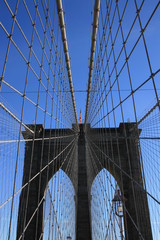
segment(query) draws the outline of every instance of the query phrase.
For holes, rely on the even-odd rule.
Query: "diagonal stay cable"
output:
[[[63,152],[65,152],[73,143],[76,139],[73,139],[68,145],[67,147],[66,147],[51,160],[48,165],[45,166],[41,169],[42,170],[35,175],[24,185],[16,192],[9,198],[3,203],[0,205],[0,209],[4,206],[9,202],[10,202],[13,197],[14,197],[22,190],[27,186],[28,186],[29,183],[33,181],[36,177],[40,175],[40,172],[42,173],[47,167],[48,169],[48,166],[52,164],[55,160],[63,154]],[[62,167],[68,156],[71,150],[70,150],[66,156],[61,166]]]
[[[130,179],[135,183],[149,196],[156,202],[160,205],[160,201],[155,198],[154,196],[144,189],[143,188],[139,183],[135,180],[127,173],[123,169],[119,167],[119,165],[115,163],[112,159],[99,148],[92,140],[88,139],[104,156],[111,162],[123,173]],[[100,161],[99,163],[101,164]]]

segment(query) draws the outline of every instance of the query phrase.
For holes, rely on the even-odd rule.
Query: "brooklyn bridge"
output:
[[[0,7],[0,239],[5,240],[92,240],[156,240],[160,239],[160,42],[160,0],[151,0],[101,0],[79,1],[51,0],[0,0]]]

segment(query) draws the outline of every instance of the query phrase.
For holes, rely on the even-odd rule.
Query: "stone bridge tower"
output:
[[[64,172],[69,161],[70,161],[72,171],[67,173],[74,187],[75,191],[76,223],[76,240],[88,240],[92,239],[91,228],[91,190],[92,184],[98,173],[104,168],[110,172],[117,182],[122,194],[126,200],[123,207],[124,215],[125,237],[129,240],[142,239],[140,233],[144,240],[152,240],[152,235],[148,205],[147,196],[144,190],[138,146],[139,131],[134,123],[127,123],[125,124],[120,124],[119,128],[109,129],[105,128],[101,129],[92,129],[88,124],[85,129],[83,124],[79,125],[80,130],[78,134],[55,141],[56,134],[56,130],[43,129],[42,125],[36,125],[36,138],[48,137],[51,136],[53,140],[49,141],[36,141],[33,148],[32,142],[26,142],[25,149],[25,155],[23,175],[23,185],[28,183],[29,178],[36,176],[34,180],[29,183],[29,189],[27,186],[22,190],[20,198],[17,233],[17,240],[22,233],[32,215],[37,208],[37,204],[38,198],[43,199],[44,194],[47,184],[54,174],[61,168]],[[32,219],[24,234],[24,240],[39,238],[41,236],[43,227],[43,200],[39,205],[38,216],[35,215]],[[93,170],[92,153],[88,150],[94,148],[95,157],[97,158],[96,165],[97,172]],[[60,129],[59,134],[68,136],[70,129]],[[63,150],[63,155],[57,156],[60,146]],[[24,139],[30,137],[27,132],[23,132]],[[24,214],[27,202],[26,216],[26,220],[24,223]],[[74,145],[68,145],[74,138]],[[33,129],[32,125],[28,126]],[[39,171],[43,168],[43,172]],[[72,148],[74,146],[74,151]],[[69,160],[74,159],[74,161]]]

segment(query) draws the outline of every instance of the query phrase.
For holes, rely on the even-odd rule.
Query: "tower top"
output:
[[[79,122],[81,125],[82,121],[81,111],[80,109],[80,115]]]

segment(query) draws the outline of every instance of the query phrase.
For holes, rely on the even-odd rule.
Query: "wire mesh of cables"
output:
[[[0,239],[29,239],[31,229],[35,229],[33,239],[58,239],[75,238],[75,200],[74,196],[77,183],[76,171],[77,167],[77,134],[78,130],[73,90],[67,45],[61,1],[31,0],[28,4],[26,0],[6,1],[1,2],[0,28],[1,53],[0,58],[0,83],[1,93],[0,114],[1,118],[0,151],[1,156],[0,183],[2,187],[0,198]],[[91,202],[92,239],[128,239],[132,230],[136,239],[147,239],[146,234],[154,239],[160,239],[159,227],[160,217],[159,175],[160,169],[159,160],[159,91],[160,87],[159,76],[160,69],[159,62],[160,49],[159,40],[159,23],[160,1],[131,1],[95,0],[95,13],[97,17],[93,18],[93,27],[94,35],[92,39],[90,69],[86,108],[86,146],[88,177],[89,198]],[[10,103],[11,107],[6,102]]]
[[[160,49],[158,41],[160,36],[159,25],[160,1],[117,1],[107,0],[105,1],[95,1],[95,17],[92,23],[93,28],[92,33],[92,39],[88,89],[85,120],[87,136],[86,137],[89,157],[90,181],[92,184],[93,179],[92,175],[97,176],[92,186],[91,193],[92,205],[91,209],[92,221],[92,235],[93,239],[123,239],[129,239],[129,232],[133,225],[137,232],[139,239],[159,239],[160,207],[160,201],[159,188],[160,184],[159,173],[160,169],[159,158],[159,119],[160,115],[159,88],[160,84],[159,80],[160,72],[159,57]],[[150,223],[143,223],[146,230],[148,225],[151,229],[150,237],[145,236],[141,226],[141,218],[143,205],[139,200],[136,188],[145,193],[146,195],[148,207],[145,207],[145,216],[149,215]],[[120,224],[114,209],[114,204],[113,200],[115,195],[118,184],[123,198],[123,224]],[[125,181],[127,181],[132,191],[132,203],[135,208],[135,216],[129,213],[127,205],[130,198],[124,194],[126,190]],[[132,170],[135,155],[139,160],[134,172]],[[128,168],[126,169],[124,165],[124,157],[126,153]],[[87,124],[96,129],[96,134],[90,131]],[[135,128],[133,136],[131,133],[133,128],[128,129],[131,124]],[[136,144],[135,148],[132,152],[130,146]],[[123,129],[123,134],[120,133],[120,129]],[[130,223],[126,226],[128,220],[125,219],[129,219]]]
[[[1,188],[0,203],[0,239],[28,239],[30,233],[34,239],[66,239],[70,235],[74,240],[75,236],[75,203],[74,201],[75,189],[72,183],[75,177],[72,170],[73,166],[72,159],[76,158],[77,126],[76,111],[72,86],[70,66],[66,56],[68,56],[64,47],[66,40],[62,34],[60,19],[64,20],[60,1],[33,0],[28,2],[24,0],[10,1],[6,0],[1,3],[0,26],[0,40],[1,44],[0,69],[1,74],[0,79],[1,96],[0,101],[0,163],[1,167],[0,172],[0,184]],[[34,235],[27,229],[31,229],[34,225]]]

